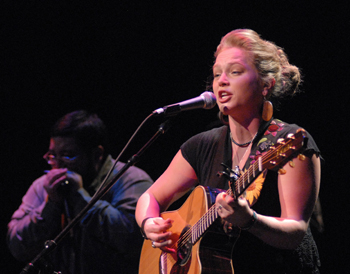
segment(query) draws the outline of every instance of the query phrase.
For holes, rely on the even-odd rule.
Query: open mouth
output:
[[[220,91],[218,92],[219,102],[221,102],[222,103],[227,101],[228,100],[229,100],[232,95],[232,94],[226,91]]]

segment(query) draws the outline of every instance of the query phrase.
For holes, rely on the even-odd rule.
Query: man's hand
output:
[[[58,169],[53,169],[49,171],[46,175],[46,180],[44,184],[44,188],[47,192],[50,200],[56,203],[62,202],[67,192],[74,192],[83,187],[82,177],[78,174],[74,172],[70,171],[66,168],[60,168]]]

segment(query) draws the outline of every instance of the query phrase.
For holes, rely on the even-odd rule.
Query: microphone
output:
[[[169,116],[174,115],[183,111],[202,108],[205,109],[209,109],[213,108],[216,104],[216,99],[215,95],[211,92],[207,91],[204,91],[200,96],[190,99],[174,104],[162,107],[157,109],[153,111],[153,114],[157,114],[158,115],[163,114],[167,116]]]

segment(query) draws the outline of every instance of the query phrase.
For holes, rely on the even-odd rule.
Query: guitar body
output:
[[[230,237],[220,231],[217,227],[222,228],[222,225],[216,226],[215,222],[219,220],[219,216],[215,202],[216,195],[214,190],[198,186],[193,191],[183,205],[178,210],[166,212],[161,214],[162,219],[166,219],[171,218],[174,222],[170,230],[173,234],[172,238],[174,245],[171,247],[177,250],[176,254],[164,253],[160,249],[152,248],[151,240],[144,241],[140,259],[139,274],[228,274],[233,273],[233,269],[231,259],[232,248],[240,232],[235,229],[230,233]],[[267,170],[278,170],[295,157],[302,160],[306,157],[300,154],[305,148],[307,143],[306,132],[302,129],[298,129],[296,134],[288,134],[287,138],[280,140],[250,164],[249,168],[237,178],[235,178],[234,191],[231,187],[225,192],[237,200],[259,176],[264,176]],[[225,171],[219,174],[226,176],[231,181],[231,176],[234,172],[228,166]],[[285,171],[281,169],[281,174]]]
[[[231,255],[232,245],[229,240],[228,236],[214,229],[209,229],[202,238],[192,245],[190,240],[185,244],[181,246],[177,246],[179,237],[188,229],[198,222],[203,215],[208,211],[208,209],[215,201],[209,190],[201,186],[197,186],[193,191],[182,206],[178,210],[161,213],[161,216],[164,220],[169,218],[173,220],[173,227],[169,230],[173,233],[172,240],[176,243],[177,254],[166,253],[157,248],[152,248],[151,241],[145,240],[142,248],[140,260],[139,274],[219,274],[233,273],[231,261]]]

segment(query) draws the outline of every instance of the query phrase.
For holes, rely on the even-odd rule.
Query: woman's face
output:
[[[213,83],[213,87],[214,93],[217,99],[217,103],[221,112],[225,115],[229,115],[235,118],[245,117],[253,115],[259,115],[259,113],[263,98],[262,93],[262,88],[259,82],[259,75],[252,61],[252,59],[246,51],[237,47],[232,47],[225,49],[218,54],[213,69],[213,74],[214,78]]]

